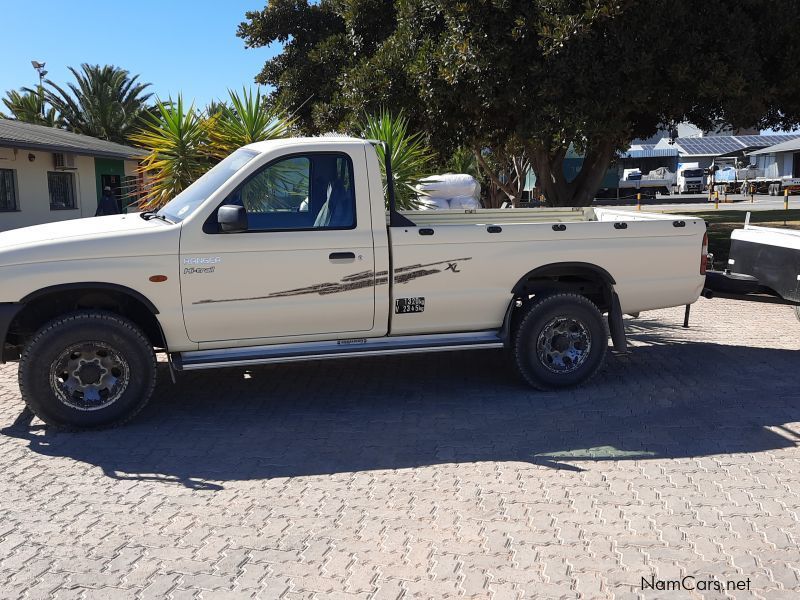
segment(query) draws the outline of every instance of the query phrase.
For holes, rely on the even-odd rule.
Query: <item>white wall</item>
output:
[[[20,149],[0,148],[0,169],[11,169],[15,171],[16,177],[18,212],[0,212],[0,231],[44,223],[94,216],[97,206],[96,178],[94,157],[89,156],[75,155],[76,170],[68,171],[74,174],[76,209],[51,210],[47,179],[47,171],[53,171],[53,154],[49,152]],[[125,174],[134,174],[137,162],[133,161],[125,161]],[[29,155],[34,157],[33,161],[29,160]]]
[[[793,166],[793,152],[786,152],[782,154],[783,169],[782,167],[781,177],[782,176],[788,177],[797,176],[792,174]]]

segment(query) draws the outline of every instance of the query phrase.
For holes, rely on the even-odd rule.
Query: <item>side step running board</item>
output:
[[[173,364],[177,370],[193,370],[224,367],[245,366],[273,363],[396,354],[495,348],[501,348],[503,343],[497,330],[478,332],[389,337],[344,339],[319,342],[296,343],[196,351],[172,354]]]

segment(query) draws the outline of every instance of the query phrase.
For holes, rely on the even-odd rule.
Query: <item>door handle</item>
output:
[[[355,252],[334,252],[329,254],[329,260],[333,261],[340,260],[355,260]]]

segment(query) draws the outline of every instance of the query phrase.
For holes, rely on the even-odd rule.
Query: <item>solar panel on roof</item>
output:
[[[712,155],[721,154],[739,149],[744,146],[729,136],[720,136],[718,137],[690,138],[679,138],[677,142],[688,154],[707,155]]]

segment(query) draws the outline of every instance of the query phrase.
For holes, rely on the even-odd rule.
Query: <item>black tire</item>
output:
[[[19,385],[23,399],[30,410],[46,424],[62,429],[93,429],[120,425],[132,419],[148,402],[156,382],[156,360],[152,345],[136,325],[124,318],[112,313],[94,310],[71,313],[57,318],[44,325],[27,344],[21,356],[19,368]]]
[[[513,351],[517,368],[524,379],[533,387],[545,391],[574,386],[584,383],[593,377],[602,365],[608,348],[608,331],[602,315],[596,306],[587,298],[574,294],[563,293],[551,295],[533,303],[522,318],[514,337]],[[558,332],[565,327],[567,332]],[[565,342],[569,347],[563,348]]]

